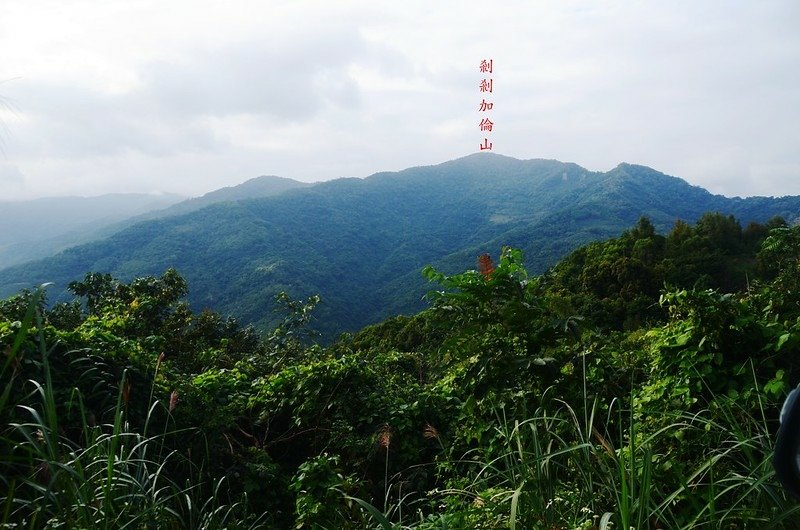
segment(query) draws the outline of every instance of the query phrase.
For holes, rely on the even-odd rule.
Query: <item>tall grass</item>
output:
[[[633,528],[637,529],[660,528],[800,528],[800,507],[779,487],[771,465],[773,442],[765,416],[752,414],[732,399],[719,396],[713,401],[715,410],[707,409],[692,415],[688,414],[646,436],[641,433],[642,427],[633,415],[612,434],[592,425],[581,425],[573,408],[565,402],[550,414],[544,407],[526,421],[500,424],[499,430],[505,449],[501,455],[486,463],[475,462],[479,469],[469,492],[495,492],[484,500],[507,513],[508,528]],[[673,456],[657,451],[675,447],[675,433],[685,431],[686,438],[703,441],[682,453],[699,455],[694,461],[684,463],[687,475],[670,474],[666,465]],[[588,443],[587,432],[593,432],[594,443]]]
[[[111,423],[96,426],[86,411],[80,391],[72,391],[80,419],[79,435],[66,436],[66,427],[60,423],[50,360],[54,348],[48,349],[45,343],[42,318],[37,309],[43,293],[39,289],[34,297],[8,351],[2,372],[3,391],[0,397],[0,416],[14,419],[2,432],[2,443],[14,449],[8,454],[0,455],[0,467],[9,473],[2,478],[6,487],[0,502],[2,527],[31,528],[90,528],[94,529],[155,528],[161,529],[260,528],[264,523],[247,515],[243,502],[224,503],[226,491],[224,479],[216,481],[210,491],[201,467],[190,462],[179,452],[166,446],[165,438],[180,436],[182,432],[172,429],[153,436],[146,431],[157,408],[167,408],[151,394],[144,430],[138,433],[127,420],[127,375],[120,380]],[[11,392],[20,374],[14,366],[24,343],[33,330],[39,351],[40,379],[24,382],[30,392],[16,408],[11,405]],[[179,484],[171,478],[168,470],[178,464],[191,469],[189,481]]]
[[[755,388],[756,410],[726,396],[712,396],[707,408],[693,414],[685,413],[650,433],[642,419],[632,412],[633,403],[611,402],[603,426],[597,420],[597,403],[590,404],[585,414],[568,403],[543,395],[541,407],[523,421],[507,418],[503,408],[496,410],[495,439],[499,446],[491,456],[483,446],[467,453],[461,463],[472,467],[471,479],[466,487],[439,492],[444,499],[463,499],[447,514],[414,523],[389,525],[390,511],[382,514],[360,502],[381,528],[455,528],[453,521],[465,522],[456,512],[473,514],[467,519],[474,528],[575,529],[655,529],[732,528],[800,529],[800,506],[777,484],[771,464],[773,445],[769,417],[759,388]],[[682,446],[679,439],[693,440],[692,445]],[[691,455],[691,460],[681,461],[682,455]]]

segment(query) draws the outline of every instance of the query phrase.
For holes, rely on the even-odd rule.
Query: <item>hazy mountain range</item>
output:
[[[274,195],[289,189],[310,185],[290,179],[270,176],[263,176],[251,179],[237,186],[221,188],[196,198],[189,198],[172,194],[110,194],[94,197],[53,197],[26,201],[0,202],[0,269],[16,264],[50,256],[69,247],[106,237],[137,222],[190,212],[216,202],[230,201]]]
[[[186,198],[175,195],[124,194],[108,194],[95,197],[58,197],[21,201],[0,201],[0,268],[51,255],[66,248],[112,234],[106,228],[132,217],[150,211],[163,209]]]
[[[575,164],[546,160],[520,160],[483,152],[434,166],[417,167],[394,173],[379,173],[364,179],[340,179],[308,186],[291,180],[265,177],[144,215],[159,217],[134,223],[107,238],[67,250],[58,255],[0,271],[0,296],[43,282],[56,282],[50,290],[50,300],[65,296],[66,284],[90,271],[111,273],[123,279],[162,272],[173,266],[190,281],[189,301],[196,309],[208,306],[264,328],[279,318],[273,311],[273,295],[285,289],[294,299],[317,293],[324,299],[318,311],[318,327],[329,336],[343,330],[354,330],[392,314],[415,311],[424,305],[420,298],[428,288],[419,272],[428,263],[452,272],[474,267],[476,256],[487,251],[495,257],[504,244],[524,249],[529,270],[541,272],[575,248],[590,241],[615,236],[646,214],[664,232],[678,219],[693,221],[709,210],[733,215],[742,221],[765,221],[777,214],[792,222],[800,217],[800,197],[728,199],[641,165],[622,164],[607,172],[591,172]],[[270,185],[273,192],[261,193]]]

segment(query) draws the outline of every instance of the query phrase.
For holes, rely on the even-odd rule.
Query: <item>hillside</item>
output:
[[[106,275],[91,275],[72,287],[82,301],[44,308],[39,290],[0,300],[0,347],[9,358],[0,374],[0,476],[6,509],[0,520],[4,527],[99,528],[107,521],[133,528],[264,530],[280,528],[543,529],[635,528],[645,530],[711,528],[800,529],[800,484],[796,479],[796,407],[781,405],[800,377],[800,228],[777,219],[743,229],[735,217],[706,212],[694,226],[682,222],[662,236],[645,217],[615,238],[578,248],[544,275],[528,275],[521,251],[507,246],[496,260],[481,259],[479,269],[448,275],[427,266],[422,273],[433,282],[428,307],[417,315],[392,317],[325,346],[308,341],[306,326],[317,300],[290,304],[278,328],[265,336],[211,310],[193,312],[181,301],[190,285],[174,271],[121,283]],[[735,273],[741,261],[749,262],[750,279],[721,292],[708,287]],[[43,483],[51,485],[54,494],[43,494]]]
[[[149,212],[135,217],[130,222],[149,220],[183,214],[198,210],[215,203],[274,196],[289,190],[310,186],[311,184],[297,181],[292,179],[274,176],[260,176],[246,181],[238,185],[226,187],[212,191],[201,196],[188,199],[161,210]]]
[[[394,173],[379,173],[365,179],[340,179],[264,198],[216,204],[185,214],[136,224],[104,240],[68,250],[55,257],[0,271],[0,296],[43,282],[55,282],[50,298],[64,297],[66,285],[89,271],[108,272],[125,280],[148,274],[158,274],[173,266],[190,282],[189,300],[194,308],[211,307],[263,328],[275,324],[273,296],[284,289],[295,299],[319,293],[323,301],[317,312],[316,327],[330,337],[341,331],[354,330],[392,314],[414,312],[422,307],[421,296],[427,288],[419,270],[428,263],[450,273],[474,266],[475,255],[509,245],[523,249],[528,269],[539,273],[582,244],[616,235],[645,214],[662,233],[678,218],[693,222],[705,212],[716,211],[737,216],[742,222],[765,221],[777,215],[793,222],[800,214],[800,197],[732,199],[716,195],[646,167],[623,164],[605,173],[591,172],[577,165],[550,160],[520,160],[493,154],[476,154],[434,166],[412,168]]]
[[[125,194],[108,194],[94,197],[56,197],[22,201],[0,201],[0,269],[29,260],[42,258],[77,244],[84,243],[109,235],[105,228],[131,217],[166,208],[185,199],[176,195]]]
[[[300,188],[310,185],[290,179],[273,176],[260,176],[238,185],[215,190],[199,197],[186,199],[177,195],[113,194],[87,198],[81,197],[60,197],[14,202],[0,202],[0,269],[29,261],[44,258],[71,247],[107,237],[138,222],[192,212],[214,203],[272,196],[290,189]]]

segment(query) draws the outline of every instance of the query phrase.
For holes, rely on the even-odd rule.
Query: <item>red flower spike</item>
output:
[[[490,279],[492,273],[494,272],[495,268],[489,255],[485,253],[478,257],[478,271],[483,275],[486,280]]]

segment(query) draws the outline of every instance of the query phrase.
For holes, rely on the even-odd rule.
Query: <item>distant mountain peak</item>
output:
[[[340,179],[312,185],[274,176],[262,176],[185,202],[151,216],[152,222],[133,224],[104,240],[67,250],[57,256],[0,271],[0,295],[49,281],[63,287],[89,271],[112,273],[126,280],[174,267],[190,281],[189,301],[198,309],[213,303],[214,308],[266,329],[276,323],[272,303],[277,292],[285,291],[295,298],[319,293],[325,301],[318,316],[327,335],[347,329],[355,329],[391,314],[418,310],[422,295],[429,288],[419,274],[424,265],[433,264],[442,270],[456,272],[474,266],[476,256],[509,245],[524,249],[529,271],[540,272],[580,244],[617,235],[647,215],[658,230],[665,231],[678,219],[693,221],[709,210],[735,215],[744,224],[751,220],[764,222],[777,214],[792,221],[800,215],[800,196],[781,199],[727,199],[645,166],[623,163],[608,172],[589,171],[574,163],[543,159],[522,160],[495,153],[475,153],[444,163],[376,174],[362,179]],[[69,295],[53,292],[54,300]]]
[[[207,193],[201,196],[188,199],[173,205],[168,208],[148,214],[137,219],[141,220],[152,219],[188,213],[197,210],[214,203],[253,199],[274,196],[289,190],[307,187],[313,185],[288,178],[271,175],[266,175],[248,179],[240,184],[221,188]]]
[[[220,195],[227,191],[234,191],[251,190],[255,189],[272,192],[278,189],[288,189],[308,186],[312,184],[302,182],[289,178],[272,175],[263,175],[257,177],[251,178],[237,185],[227,186],[207,193],[197,198],[214,196],[215,194]]]

